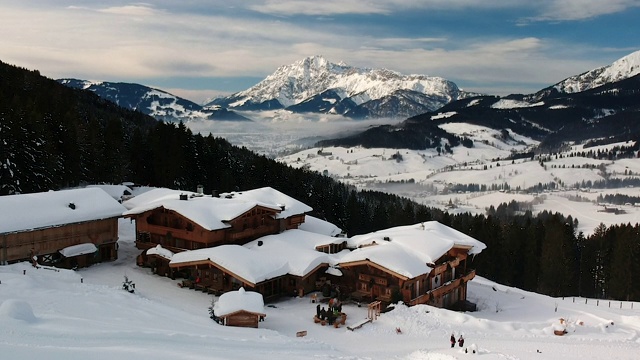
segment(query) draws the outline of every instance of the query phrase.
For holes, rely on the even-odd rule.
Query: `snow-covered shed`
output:
[[[0,239],[1,243],[0,260],[2,264],[24,260],[37,261],[43,264],[70,267],[89,265],[95,262],[117,259],[118,220],[126,209],[101,188],[83,188],[77,189],[5,196],[0,196]]]
[[[260,293],[248,291],[241,287],[240,289],[222,294],[214,305],[213,309],[214,315],[218,322],[226,326],[249,327],[257,328],[259,322],[265,318],[263,297]]]

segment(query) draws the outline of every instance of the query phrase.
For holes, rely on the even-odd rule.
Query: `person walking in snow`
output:
[[[452,349],[455,345],[456,341],[454,334],[452,332],[450,339],[451,347]]]
[[[459,347],[463,347],[464,343],[464,339],[462,335],[461,334],[458,340]]]

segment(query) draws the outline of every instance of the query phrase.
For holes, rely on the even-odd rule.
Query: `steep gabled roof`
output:
[[[334,236],[338,235],[342,233],[342,229],[335,225],[327,221],[314,217],[310,215],[305,215],[305,222],[298,227],[298,229],[307,231],[315,233],[323,234],[329,236]]]
[[[344,264],[368,261],[396,273],[410,278],[429,273],[432,269],[428,264],[433,264],[455,246],[468,248],[469,254],[476,254],[481,252],[487,245],[456,230],[434,221],[414,225],[397,227],[352,237],[349,241],[349,246],[359,248],[343,256],[340,260],[340,264]]]
[[[281,210],[274,206],[263,203],[221,198],[206,196],[194,197],[187,196],[187,200],[180,200],[181,191],[170,190],[171,192],[164,191],[156,194],[160,197],[154,198],[148,202],[138,201],[138,205],[125,212],[124,216],[141,214],[154,209],[162,208],[174,211],[189,219],[207,230],[216,230],[231,227],[227,222],[236,218],[258,206],[268,208],[277,212]],[[126,203],[136,199],[137,197],[125,202]]]
[[[346,239],[332,237],[315,233],[295,229],[285,231],[279,234],[265,236],[259,239],[248,243],[242,246],[260,254],[263,258],[277,259],[287,264],[288,268],[287,273],[296,276],[304,277],[310,274],[319,266],[324,264],[328,265],[335,262],[332,256],[315,250],[317,246],[340,243]]]
[[[126,209],[102,189],[98,188],[83,188],[77,189],[26,194],[0,196],[0,233],[21,232],[97,220],[120,217]]]
[[[257,315],[265,316],[264,311],[264,302],[262,294],[256,292],[248,291],[241,287],[238,291],[232,291],[222,294],[216,302],[214,306],[214,311],[217,317],[224,317],[240,311],[245,311],[253,313]]]
[[[231,274],[235,277],[253,286],[263,281],[287,274],[288,269],[288,265],[280,259],[274,259],[268,258],[259,253],[238,245],[223,245],[215,247],[181,252],[174,254],[170,262],[171,267],[187,266],[195,264],[200,264],[209,263],[218,267]]]
[[[270,187],[265,187],[246,191],[232,192],[220,194],[221,198],[235,199],[270,204],[283,210],[275,218],[284,219],[294,215],[304,214],[313,210],[311,207],[285,194]]]

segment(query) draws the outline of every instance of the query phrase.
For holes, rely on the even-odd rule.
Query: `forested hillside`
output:
[[[206,192],[239,190],[270,186],[312,206],[314,215],[334,223],[352,235],[431,220],[437,220],[485,242],[488,248],[473,260],[479,274],[508,285],[552,295],[575,295],[640,300],[640,290],[636,285],[639,276],[640,229],[637,225],[603,226],[588,238],[576,233],[574,220],[559,214],[544,213],[534,216],[512,204],[489,210],[486,216],[465,214],[453,215],[386,193],[357,190],[318,173],[296,169],[230,144],[225,139],[193,133],[182,124],[164,123],[142,114],[120,108],[90,92],[71,89],[31,71],[0,63],[0,195],[45,191],[91,183],[117,183],[129,181],[145,185],[191,190],[201,183]]]

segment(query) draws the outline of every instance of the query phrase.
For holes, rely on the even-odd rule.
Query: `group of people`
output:
[[[452,333],[450,338],[451,348],[454,348],[456,343],[456,339],[454,334]],[[458,340],[457,340],[459,347],[463,347],[464,343],[464,339],[462,335],[461,334]]]
[[[337,299],[329,299],[329,305],[327,310],[323,306],[322,309],[319,303],[316,307],[316,316],[321,320],[328,320],[329,325],[333,325],[335,319],[341,316],[342,306],[341,302]]]

